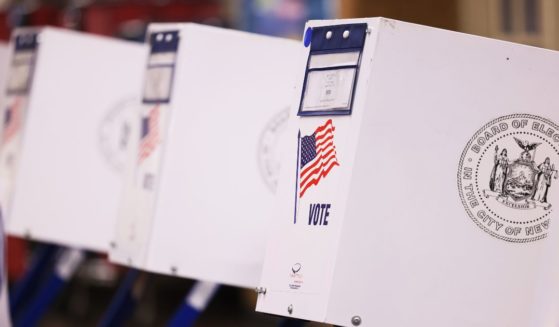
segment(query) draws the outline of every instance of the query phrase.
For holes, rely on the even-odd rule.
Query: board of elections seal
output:
[[[99,148],[103,157],[109,165],[114,171],[119,173],[124,171],[127,161],[128,152],[133,145],[131,141],[133,137],[139,138],[138,133],[140,119],[138,105],[141,101],[133,97],[131,97],[121,101],[109,109],[106,115],[104,116],[99,125]]]
[[[284,108],[273,116],[267,123],[260,136],[258,145],[257,158],[261,176],[263,181],[272,193],[276,191],[280,166],[280,159],[279,146],[281,139],[285,133],[289,116],[289,108]]]
[[[551,214],[558,204],[555,200],[559,194],[558,172],[556,167],[559,163],[559,127],[550,120],[530,114],[513,114],[493,120],[478,130],[465,147],[459,163],[458,184],[461,200],[469,216],[482,230],[499,239],[510,242],[523,243],[535,241],[545,238],[550,224]]]

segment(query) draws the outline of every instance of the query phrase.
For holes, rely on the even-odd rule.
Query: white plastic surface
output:
[[[5,255],[0,255],[0,276],[2,276],[0,283],[0,326],[11,326],[9,309],[8,296],[7,271],[7,261]],[[4,97],[8,69],[9,57],[9,48],[8,43],[0,42],[0,117],[3,117],[5,104]],[[4,225],[5,223],[3,217],[0,221],[2,225],[0,239],[2,246],[0,246],[0,251],[5,254],[6,235]],[[0,124],[0,134],[1,136],[3,124]]]
[[[282,134],[286,111],[293,94],[293,68],[301,49],[297,42],[193,24],[150,24],[149,32],[179,31],[180,40],[170,104],[143,104],[146,117],[156,110],[160,128],[157,148],[145,159],[133,158],[115,241],[116,247],[111,253],[111,260],[156,272],[238,286],[255,287],[258,281],[263,258],[267,227],[273,213],[274,193],[270,180],[276,179],[273,160]]]
[[[144,45],[52,28],[40,29],[40,38],[31,90],[27,104],[27,118],[24,123],[20,160],[18,166],[14,190],[14,197],[7,215],[7,229],[11,235],[26,236],[38,241],[52,242],[68,246],[104,252],[107,251],[116,220],[123,179],[121,162],[129,142],[136,142],[128,136],[135,127],[131,125],[139,108],[130,101],[138,101],[147,52]]]
[[[9,63],[9,48],[8,44],[4,42],[0,42],[0,95],[0,100],[4,97]],[[1,130],[1,124],[0,126],[0,132]]]
[[[261,284],[267,291],[259,296],[257,311],[352,327],[352,317],[359,317],[363,326],[437,326],[524,327],[535,321],[532,310],[537,279],[541,276],[541,260],[545,258],[546,238],[527,241],[498,239],[481,228],[492,229],[519,226],[522,234],[535,231],[541,236],[553,232],[546,223],[555,224],[559,193],[559,183],[552,178],[547,201],[553,208],[544,209],[541,202],[527,202],[525,211],[501,207],[503,212],[518,220],[501,226],[469,216],[461,199],[457,180],[465,175],[462,167],[471,167],[467,156],[461,159],[464,149],[476,132],[495,119],[509,115],[525,114],[528,125],[520,138],[542,143],[536,152],[529,150],[538,166],[547,155],[558,166],[557,155],[551,150],[557,136],[547,137],[541,130],[532,130],[535,115],[559,123],[559,100],[554,91],[559,85],[559,53],[391,20],[377,18],[335,21],[310,21],[308,26],[366,22],[371,32],[366,38],[351,116],[331,117],[297,117],[293,107],[287,134],[288,144],[278,188],[279,208],[266,256]],[[296,134],[308,135],[330,118],[335,127],[334,138],[339,165],[299,200],[297,221],[294,225],[294,190],[297,156]],[[316,203],[329,205],[328,226],[309,224],[309,214]],[[511,140],[497,141],[497,145],[506,144],[511,162],[521,155],[520,145]],[[299,63],[297,90],[301,90],[306,62],[306,57]],[[545,210],[549,213],[543,220],[529,221],[522,218]],[[479,177],[480,189],[489,188],[489,173]],[[491,146],[481,166],[492,163],[493,150]],[[508,123],[509,133],[515,130],[511,119]],[[497,198],[487,197],[498,208]],[[286,310],[291,304],[292,315]]]

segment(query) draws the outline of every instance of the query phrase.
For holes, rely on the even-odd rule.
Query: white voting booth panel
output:
[[[286,122],[297,53],[303,51],[298,42],[193,24],[154,24],[149,27],[148,39],[151,49],[144,86],[141,139],[137,158],[132,160],[115,238],[114,249],[109,252],[111,260],[156,272],[238,286],[255,287],[258,281],[264,253],[267,225],[273,211],[278,144]]]
[[[0,99],[4,99],[4,93],[8,70],[9,64],[8,66],[9,58],[9,47],[7,43],[1,42],[0,43],[0,88],[1,92],[0,95]],[[1,129],[1,124],[0,126],[0,131]]]
[[[9,48],[8,43],[0,42],[0,111],[3,117],[4,109],[4,93],[8,70],[9,64],[8,66],[9,58]],[[3,128],[3,124],[0,124],[0,136]]]
[[[127,143],[136,141],[129,136],[133,131],[134,114],[138,115],[138,107],[133,104],[139,100],[147,49],[144,45],[54,28],[16,30],[11,39],[13,55],[7,92],[8,105],[0,156],[0,178],[3,182],[1,204],[6,216],[8,233],[63,245],[104,252],[108,249],[116,220],[123,179],[122,164],[125,160]]]
[[[7,280],[3,276],[7,276],[6,271],[6,261],[4,255],[0,255],[0,276],[2,276],[0,283],[0,326],[11,326],[8,305],[8,297]],[[3,117],[4,111],[4,94],[7,71],[8,71],[9,53],[8,43],[0,42],[0,117]],[[3,226],[3,222],[0,222],[2,226],[0,238],[0,242],[2,242],[2,246],[0,248],[1,253],[5,254],[5,232]],[[0,124],[0,134],[1,136],[3,124]]]
[[[531,310],[549,228],[555,223],[559,192],[556,167],[559,163],[559,100],[555,91],[559,85],[559,53],[551,51],[380,18],[308,22],[305,40],[309,47],[298,65],[296,93],[286,133],[287,144],[278,185],[279,206],[266,254],[257,307],[258,311],[347,326],[529,326],[534,317]]]
[[[526,326],[535,327],[557,327],[559,320],[559,257],[556,252],[559,248],[559,224],[554,223],[550,228],[550,235],[543,254],[540,266],[541,270],[536,279],[536,286],[533,298],[533,302],[530,308],[532,315],[531,324]]]

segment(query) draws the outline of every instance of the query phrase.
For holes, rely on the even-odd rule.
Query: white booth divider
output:
[[[303,48],[294,41],[193,24],[153,24],[149,26],[148,41],[151,47],[143,95],[142,124],[137,156],[131,158],[122,206],[110,260],[155,272],[243,287],[256,287],[259,278],[264,252],[267,227],[273,214],[274,192],[280,141],[288,114],[289,98],[292,93],[293,68]]]
[[[122,169],[128,150],[136,140],[130,137],[134,132],[139,98],[147,50],[145,45],[49,27],[36,29],[18,29],[13,34],[11,45],[13,53],[7,91],[7,104],[2,142],[0,149],[0,203],[5,214],[8,234],[78,248],[104,252],[108,250],[116,220],[123,179]]]
[[[0,42],[0,110],[1,116],[3,121],[4,113],[6,104],[5,103],[5,91],[7,78],[9,67],[9,62],[10,54],[9,47],[8,43]],[[0,126],[0,140],[2,136],[3,125],[5,124],[1,123]]]
[[[259,291],[257,311],[344,326],[434,326],[525,327],[534,322],[534,292],[542,271],[541,261],[557,256],[557,247],[546,253],[546,237],[556,223],[559,189],[557,170],[559,163],[559,53],[552,51],[381,18],[308,22],[305,36],[306,53],[297,66],[296,98],[292,103],[278,188],[279,207],[274,218]]]
[[[6,82],[8,72],[9,62],[9,44],[2,42],[0,42],[0,111],[3,115],[4,109],[4,102]],[[3,124],[0,124],[0,139],[1,135]]]
[[[2,227],[0,230],[2,234],[0,237],[0,261],[0,326],[11,326],[8,302],[8,292],[6,263],[7,265],[6,257],[5,238],[6,236],[4,228],[4,223],[2,219],[0,219],[0,223]],[[4,92],[6,83],[6,79],[8,71],[9,53],[9,48],[8,43],[0,42],[0,117],[4,117],[5,104],[4,99]],[[2,131],[3,124],[0,123],[0,142],[1,140]]]

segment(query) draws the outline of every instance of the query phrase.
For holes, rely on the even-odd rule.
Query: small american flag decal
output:
[[[159,124],[160,109],[159,106],[155,106],[155,107],[151,109],[147,117],[143,117],[142,121],[140,142],[138,160],[140,163],[151,155],[151,154],[156,148],[160,141]]]
[[[309,188],[314,185],[318,185],[321,180],[326,177],[335,166],[340,166],[336,154],[336,149],[334,143],[334,128],[331,118],[315,130],[313,134],[302,137],[300,147],[300,160],[299,189],[300,187],[299,197],[302,197]]]
[[[20,129],[22,124],[22,115],[21,106],[22,102],[20,98],[16,98],[12,105],[5,110],[4,115],[4,122],[3,120],[4,127],[2,135],[2,144],[8,143],[17,133]]]

